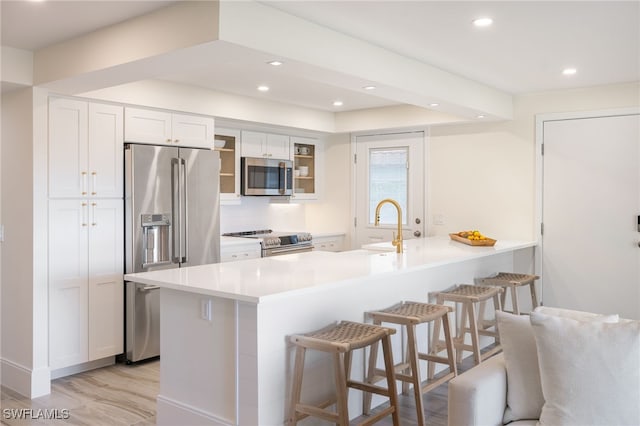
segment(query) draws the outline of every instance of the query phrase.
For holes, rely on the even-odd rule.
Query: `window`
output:
[[[402,223],[407,225],[408,173],[408,147],[394,148],[369,149],[369,223],[373,224],[375,220],[375,210],[378,203],[385,198],[391,198],[397,201],[402,207]],[[380,210],[380,225],[397,225],[397,211],[391,204],[385,204]]]

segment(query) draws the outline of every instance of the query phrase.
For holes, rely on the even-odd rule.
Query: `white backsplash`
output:
[[[306,231],[305,216],[305,204],[271,202],[271,197],[242,197],[241,205],[220,205],[220,225],[221,233],[236,232],[263,229],[271,229],[275,231]]]

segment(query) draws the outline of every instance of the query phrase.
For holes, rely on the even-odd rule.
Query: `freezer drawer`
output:
[[[159,311],[160,303],[160,289],[156,286],[151,286],[130,282],[126,282],[127,301],[126,312],[126,357],[128,362],[136,362],[145,359],[160,356],[160,315]]]

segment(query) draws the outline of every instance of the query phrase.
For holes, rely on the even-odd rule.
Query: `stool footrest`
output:
[[[323,409],[336,403],[334,401],[327,404],[325,403],[318,405],[309,405],[300,403],[296,404],[296,411],[302,414],[297,415],[296,422],[310,416],[318,417],[326,420],[334,422],[334,423],[338,421],[338,413]]]
[[[381,419],[395,412],[395,407],[387,407],[387,408],[378,413],[372,415],[368,418],[357,425],[358,426],[367,426],[372,425],[379,421]]]
[[[449,373],[436,379],[430,379],[426,384],[422,386],[421,391],[422,389],[422,393],[425,393],[433,389],[457,376],[456,375],[453,371]]]
[[[388,397],[390,396],[388,389],[378,386],[371,384],[356,381],[348,380],[347,383],[348,387],[356,389],[367,392],[376,393],[376,394]]]

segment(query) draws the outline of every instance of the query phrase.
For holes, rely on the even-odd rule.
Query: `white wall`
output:
[[[443,235],[457,230],[476,228],[490,236],[500,238],[536,238],[539,233],[535,221],[536,177],[535,172],[535,115],[543,113],[620,108],[640,105],[640,82],[625,84],[570,90],[528,94],[515,97],[515,113],[514,120],[498,123],[474,123],[433,126],[430,132],[428,177],[430,188],[429,211],[431,220],[434,214],[444,214],[445,226],[434,226],[430,220],[429,235]]]
[[[350,247],[349,235],[351,223],[351,192],[350,173],[351,169],[350,140],[350,134],[336,134],[325,137],[324,154],[323,188],[321,198],[316,202],[306,204],[306,210],[305,223],[308,229],[313,232],[341,232],[347,235],[344,247]]]
[[[2,384],[32,398],[47,394],[50,390],[50,372],[48,366],[48,301],[46,235],[47,206],[46,201],[46,141],[47,125],[46,92],[39,89],[26,88],[2,94],[2,165],[1,169],[2,219],[5,226],[5,240],[2,244],[1,275],[1,344],[0,355]]]

